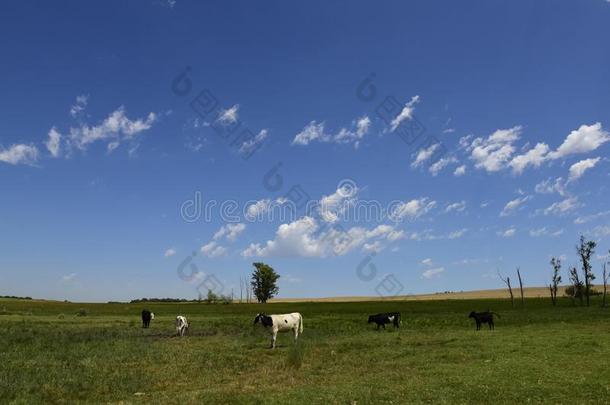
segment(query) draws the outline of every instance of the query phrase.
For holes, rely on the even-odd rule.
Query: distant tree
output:
[[[208,290],[205,302],[209,304],[213,304],[217,302],[219,300],[219,296],[212,291],[213,290]]]
[[[551,284],[549,286],[553,306],[555,306],[557,302],[557,297],[558,285],[562,282],[561,271],[561,260],[557,258],[553,257],[550,262],[553,268],[553,272]]]
[[[511,300],[511,304],[513,308],[514,306],[514,297],[511,285],[510,278],[507,276],[506,278],[502,277],[502,276],[498,270],[498,275],[499,277],[507,286],[508,287]]]
[[[253,292],[259,303],[266,303],[271,298],[279,292],[279,287],[277,286],[277,282],[280,277],[274,270],[273,268],[266,264],[258,262],[260,263],[252,263],[255,269],[251,277],[251,284]]]
[[[579,244],[576,249],[581,261],[583,275],[584,279],[584,283],[586,302],[588,307],[590,304],[591,282],[596,278],[592,271],[591,258],[594,253],[596,246],[596,242],[591,240],[586,240],[584,236],[581,235]]]

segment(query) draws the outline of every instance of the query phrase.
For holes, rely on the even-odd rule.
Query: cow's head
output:
[[[375,317],[374,315],[370,315],[368,318],[368,323],[372,323],[376,320],[374,319]]]
[[[151,320],[154,320],[155,318],[155,317],[154,313],[151,312],[150,316],[151,314]]]
[[[260,314],[257,314],[254,320],[254,325],[255,325],[260,322],[262,325],[267,327],[272,326],[273,322],[271,317],[266,315],[262,313],[258,313]]]
[[[469,318],[474,318],[476,317],[476,313],[475,311],[471,311],[470,315],[469,313]]]

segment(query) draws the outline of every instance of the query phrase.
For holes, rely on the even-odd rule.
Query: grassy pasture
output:
[[[228,403],[504,403],[527,402],[569,403],[610,403],[610,310],[600,308],[597,300],[590,308],[574,307],[564,299],[557,308],[551,307],[549,299],[527,299],[526,309],[511,309],[507,300],[462,300],[394,302],[234,304],[229,305],[181,304],[145,304],[157,315],[149,330],[142,329],[139,314],[144,304],[79,304],[37,301],[0,300],[0,403]],[[298,345],[293,345],[289,334],[279,335],[277,350],[268,350],[269,336],[252,325],[253,316],[259,312],[278,313],[298,311],[304,315],[304,333]],[[403,312],[403,328],[375,331],[374,326],[365,324],[368,314],[391,310]],[[500,313],[495,332],[475,332],[473,322],[466,317],[471,309],[484,310],[489,308]],[[174,336],[173,320],[176,314],[185,314],[192,323],[190,336],[181,339]],[[86,310],[87,316],[75,316],[81,308]]]

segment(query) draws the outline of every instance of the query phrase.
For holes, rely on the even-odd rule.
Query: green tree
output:
[[[553,257],[550,262],[553,268],[552,282],[549,286],[551,294],[552,303],[555,307],[557,301],[557,297],[558,285],[562,282],[562,278],[560,274],[561,272],[561,259]]]
[[[256,268],[252,274],[251,281],[253,292],[259,303],[266,303],[271,298],[278,293],[279,289],[277,282],[280,277],[274,270],[273,268],[266,264],[261,262],[252,264]]]
[[[589,306],[590,302],[591,282],[595,279],[595,275],[593,274],[591,262],[591,258],[594,253],[597,243],[591,240],[586,240],[584,236],[581,235],[579,244],[576,248],[578,254],[581,260],[583,276],[584,280],[585,294],[587,306]]]

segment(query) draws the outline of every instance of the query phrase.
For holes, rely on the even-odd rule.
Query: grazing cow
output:
[[[500,317],[499,314],[490,311],[482,312],[477,312],[473,311],[469,314],[469,318],[474,318],[476,325],[476,330],[481,330],[481,324],[487,323],[490,330],[495,329],[493,318],[494,314]]]
[[[154,313],[151,312],[147,310],[143,310],[141,314],[141,316],[143,324],[143,328],[148,328],[150,325],[150,321],[153,320],[154,320]]]
[[[189,328],[189,324],[185,316],[180,315],[176,317],[175,325],[177,334],[182,337],[183,336],[187,333]]]
[[[395,328],[399,328],[401,321],[401,316],[400,312],[392,312],[388,313],[383,313],[372,315],[370,315],[368,319],[368,323],[377,323],[377,329],[378,331],[381,325],[385,330],[385,324],[393,323]]]
[[[297,341],[299,334],[303,332],[303,321],[300,313],[296,313],[272,315],[267,315],[259,313],[255,318],[254,323],[255,325],[260,322],[272,335],[271,349],[275,348],[277,335],[278,332],[287,332],[292,330],[294,334],[294,340]]]

